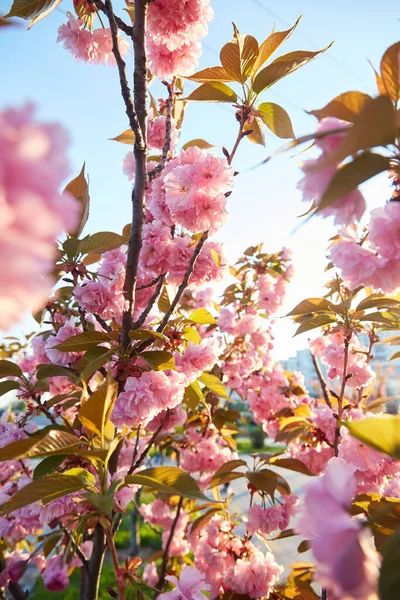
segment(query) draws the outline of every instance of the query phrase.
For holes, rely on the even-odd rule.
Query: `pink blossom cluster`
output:
[[[123,288],[125,276],[126,250],[126,246],[106,252],[102,255],[102,259],[97,274],[97,280],[85,280],[79,285],[74,288],[74,295],[81,308],[87,313],[99,316],[105,320],[112,319],[120,323],[123,312],[127,306],[127,302],[125,299]]]
[[[140,377],[128,377],[125,384],[124,391],[119,394],[116,401],[111,418],[113,423],[120,428],[124,426],[133,427],[140,425],[146,425],[155,417],[164,410],[176,408],[183,400],[185,380],[185,376],[175,371],[144,371]]]
[[[151,504],[143,504],[140,508],[140,512],[145,521],[152,524],[161,526],[164,530],[162,534],[162,546],[164,550],[168,542],[177,511],[172,509],[160,499],[156,499]],[[169,556],[177,557],[186,555],[190,550],[189,543],[186,538],[186,532],[189,520],[189,516],[186,512],[181,512],[175,525],[173,537],[169,546]]]
[[[317,564],[317,580],[337,597],[352,600],[359,600],[371,597],[376,593],[379,573],[380,559],[378,553],[371,547],[368,535],[360,519],[352,518],[349,512],[351,502],[356,490],[356,484],[354,476],[354,468],[341,458],[333,458],[329,461],[325,474],[309,483],[305,490],[302,516],[297,524],[297,530],[309,543]]]
[[[110,28],[99,28],[92,31],[85,28],[85,24],[83,20],[77,19],[69,12],[67,12],[68,22],[59,26],[58,33],[57,42],[63,42],[64,48],[70,52],[75,60],[92,64],[99,64],[115,66],[116,62],[112,50],[113,46],[111,32]],[[128,40],[119,35],[118,38],[118,45],[121,56],[125,56],[129,51],[130,46]]]
[[[344,349],[344,336],[342,332],[336,332],[318,338],[310,342],[310,347],[315,356],[319,357],[322,363],[328,367],[328,377],[331,379],[342,378],[343,374],[345,350]],[[368,362],[367,353],[367,349],[359,341],[357,337],[353,335],[350,341],[347,367],[346,372],[348,378],[346,382],[347,386],[354,388],[360,388],[369,385],[373,380],[375,375],[371,367]]]
[[[174,576],[167,576],[165,579],[176,586],[172,591],[158,595],[161,600],[206,600],[207,596],[203,592],[209,591],[210,587],[205,581],[205,576],[196,569],[192,567],[186,566],[181,572],[179,580]]]
[[[256,599],[268,596],[277,582],[283,570],[275,561],[273,555],[269,552],[263,553],[249,541],[245,542],[233,534],[234,524],[217,514],[204,527],[189,534],[189,538],[195,558],[195,565],[198,570],[205,575],[205,580],[211,586],[210,597],[214,598],[225,592],[233,592]]]
[[[329,158],[340,145],[345,137],[345,133],[340,132],[315,139],[315,143],[322,152],[318,158],[305,161],[300,165],[305,175],[298,184],[298,188],[303,192],[303,200],[312,201],[314,206],[318,207],[332,179],[338,171],[339,165],[329,162]],[[351,224],[360,219],[366,210],[366,201],[357,187],[322,209],[318,212],[324,217],[335,216],[335,224]],[[321,119],[317,127],[317,135],[331,130],[340,129],[346,130],[351,124],[332,117]]]
[[[291,518],[297,514],[298,498],[295,494],[289,494],[282,497],[282,502],[265,508],[261,507],[260,505],[254,504],[249,508],[248,515],[247,530],[251,536],[258,532],[266,536],[279,529],[283,531],[288,527]]]
[[[35,120],[35,109],[31,104],[19,109],[10,109],[0,112],[0,152],[2,159],[0,171],[0,229],[1,233],[0,250],[0,261],[2,265],[2,284],[0,294],[0,329],[6,329],[18,320],[27,309],[36,311],[46,303],[52,283],[49,274],[52,268],[56,249],[55,239],[65,230],[73,230],[79,218],[79,207],[75,199],[68,194],[60,194],[59,188],[69,170],[66,154],[69,139],[59,124],[41,123]]]
[[[193,73],[201,52],[200,40],[207,34],[209,21],[213,20],[213,12],[210,6],[210,0],[155,0],[149,5],[148,14],[148,32],[147,45],[150,68],[154,75],[162,79],[171,79],[174,75],[187,76]]]
[[[222,438],[214,425],[210,425],[205,433],[199,433],[195,427],[189,428],[185,441],[185,445],[181,451],[181,460],[180,465],[182,469],[191,473],[203,473],[206,477],[205,484],[212,475],[225,463],[238,457],[236,452],[233,452],[227,444]]]
[[[383,207],[375,209],[371,212],[368,238],[362,245],[357,242],[353,235],[346,233],[333,246],[330,253],[334,265],[339,268],[345,285],[352,290],[361,285],[368,286],[386,293],[394,292],[400,285],[400,270],[399,266],[400,250],[400,207],[398,202],[389,202]]]
[[[176,369],[185,375],[187,384],[188,385],[196,380],[204,371],[208,371],[212,369],[216,363],[222,351],[222,346],[220,340],[216,338],[205,338],[198,344],[189,341],[184,353],[175,352],[174,356]]]
[[[281,276],[276,279],[266,273],[258,277],[257,281],[257,285],[259,292],[259,304],[260,308],[266,311],[267,315],[275,314],[282,305],[286,295],[290,275],[285,276]]]
[[[166,167],[161,176],[153,181],[151,201],[148,207],[153,217],[167,225],[177,224],[194,234],[207,230],[215,231],[224,223],[226,216],[226,199],[225,195],[231,188],[233,184],[233,171],[225,158],[218,157],[215,153],[208,152],[192,145],[187,150],[182,150],[178,156],[167,163]]]

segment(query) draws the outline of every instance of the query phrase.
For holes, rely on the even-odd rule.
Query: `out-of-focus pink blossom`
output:
[[[193,382],[205,371],[211,370],[215,364],[222,350],[221,344],[218,339],[204,339],[198,344],[189,341],[186,349],[183,354],[176,352],[174,356],[177,369],[185,375],[188,384]]]
[[[168,576],[165,578],[176,586],[174,590],[164,593],[158,597],[162,600],[206,600],[207,596],[202,592],[206,592],[210,590],[210,586],[205,581],[205,576],[196,569],[192,567],[186,566],[181,572],[179,581],[175,576]]]
[[[49,591],[58,592],[64,591],[69,586],[68,567],[64,562],[61,556],[56,556],[49,559],[45,568],[41,574],[45,588]]]

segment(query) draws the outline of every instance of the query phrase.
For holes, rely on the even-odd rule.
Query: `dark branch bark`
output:
[[[171,412],[170,409],[167,409],[166,413],[159,426],[152,436],[148,444],[136,462],[132,464],[128,472],[128,475],[132,474],[141,465],[151,449],[157,437],[161,431],[167,419]]]
[[[80,594],[81,600],[97,600],[98,596],[100,577],[106,548],[104,531],[102,526],[98,524],[95,529],[93,537],[93,550],[91,558],[90,558],[87,570],[81,569],[81,585]]]
[[[332,409],[332,405],[330,401],[329,394],[326,383],[324,379],[318,363],[318,361],[314,354],[310,351],[311,356],[315,371],[318,378],[323,395],[325,401],[328,407]]]
[[[148,176],[150,181],[151,181],[160,174],[165,168],[168,157],[171,147],[172,118],[172,107],[174,99],[174,92],[175,78],[171,84],[167,86],[168,90],[169,96],[166,102],[166,125],[165,140],[162,152],[162,155],[157,165],[153,170],[149,172]]]
[[[183,498],[180,497],[178,504],[176,513],[166,545],[163,554],[160,578],[156,587],[162,591],[165,583],[165,578],[167,571],[169,549],[174,535],[175,530],[180,514],[182,507],[183,502]]]
[[[160,279],[155,290],[146,307],[142,313],[139,318],[133,325],[132,329],[137,329],[141,327],[144,323],[147,317],[155,303],[161,291],[164,281],[165,274],[163,274]]]
[[[122,19],[115,15],[115,20],[117,25],[120,30],[124,32],[127,36],[132,37],[133,27],[129,25],[126,24]],[[90,0],[90,3],[94,4],[101,11],[108,16],[105,5],[102,0]]]
[[[168,311],[165,314],[160,324],[157,329],[157,332],[161,333],[168,322],[170,317],[173,313],[183,293],[187,287],[191,276],[193,272],[197,259],[208,237],[208,230],[202,234],[202,235],[198,242],[194,251],[187,270],[183,280],[180,285]]]
[[[145,195],[147,187],[147,170],[146,166],[147,148],[147,65],[145,36],[146,30],[147,6],[147,0],[136,0],[135,5],[135,20],[133,28],[134,62],[134,90],[135,108],[140,130],[140,137],[135,135],[134,153],[135,165],[135,180],[132,192],[132,217],[124,286],[125,297],[128,302],[128,307],[123,316],[122,341],[126,347],[129,343],[129,331],[132,327],[132,317],[134,309],[135,293],[140,252],[142,244],[142,234],[144,218]]]

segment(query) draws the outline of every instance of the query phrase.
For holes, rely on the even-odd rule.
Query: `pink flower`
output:
[[[20,318],[21,314],[29,309],[36,311],[45,304],[52,284],[49,274],[52,268],[56,249],[55,241],[64,229],[69,230],[74,228],[79,217],[78,203],[69,195],[60,195],[59,188],[69,170],[66,154],[68,138],[64,130],[57,124],[42,124],[34,120],[34,106],[28,105],[19,110],[9,109],[0,113],[0,153],[2,157],[0,172],[0,261],[2,265],[2,282],[0,294],[0,329],[6,329]]]
[[[63,561],[61,556],[56,556],[49,559],[45,568],[41,574],[45,588],[49,591],[60,592],[64,591],[69,586],[68,567]]]
[[[171,51],[180,46],[184,42],[197,40],[206,35],[208,27],[207,23],[213,19],[213,11],[210,6],[210,0],[156,0],[149,6],[148,17],[148,27],[152,38],[156,41],[164,41],[168,46]]]
[[[215,364],[222,350],[220,342],[218,339],[204,339],[198,345],[190,341],[183,355],[177,352],[174,355],[176,368],[185,375],[187,384],[194,382],[203,372],[211,370]]]
[[[149,585],[153,587],[156,587],[159,579],[159,576],[157,572],[156,563],[154,562],[150,562],[152,563],[148,563],[144,569],[143,574],[143,578],[145,582]]]
[[[179,581],[175,576],[167,576],[166,579],[172,583],[175,584],[176,588],[169,592],[160,594],[159,598],[162,600],[206,600],[207,596],[203,592],[210,590],[210,586],[205,582],[205,576],[195,568],[186,566],[181,572]]]
[[[74,288],[74,295],[82,309],[87,312],[96,314],[101,316],[104,312],[111,299],[111,292],[110,288],[100,282],[90,281],[82,285]]]
[[[304,537],[310,540],[310,545],[317,563],[317,577],[321,584],[330,588],[336,595],[362,600],[375,591],[379,572],[379,561],[377,553],[368,549],[364,540],[364,532],[360,536],[361,524],[360,519],[353,519],[348,512],[356,487],[354,468],[340,458],[332,458],[329,462],[325,474],[307,485],[305,492],[302,516],[297,525],[297,531]]]
[[[63,24],[59,27],[58,32],[57,42],[63,42],[64,48],[70,52],[75,60],[89,63],[94,61],[97,51],[97,44],[94,39],[92,34],[89,30],[85,29],[85,23],[80,19],[75,19],[73,15],[69,12],[67,12],[68,21],[67,24]]]
[[[400,207],[398,202],[389,202],[383,207],[376,209],[371,212],[371,217],[369,227],[369,241],[373,247],[378,251],[383,258],[395,260],[400,258]]]
[[[192,74],[198,65],[198,60],[201,54],[201,44],[198,42],[186,43],[174,50],[169,50],[167,44],[155,44],[150,37],[147,42],[148,58],[151,71],[157,77],[161,79],[170,79],[174,76],[188,76]]]
[[[166,117],[164,116],[153,117],[151,112],[149,116],[147,127],[147,139],[149,148],[157,150],[162,150],[166,139]],[[172,117],[171,122],[171,131],[170,136],[171,140],[170,149],[174,150],[178,143],[179,135],[174,119]]]
[[[316,128],[317,134],[337,129],[343,129],[344,133],[337,133],[318,138],[315,139],[315,144],[326,154],[334,152],[344,139],[346,134],[346,129],[351,128],[351,123],[332,117],[322,118]]]
[[[305,173],[305,177],[299,182],[297,187],[303,191],[303,200],[309,200],[314,202],[317,207],[320,203],[324,194],[337,170],[335,166],[329,166],[319,167],[319,163],[323,160],[323,155],[320,159],[306,161],[300,166]],[[360,220],[365,211],[366,207],[365,200],[361,193],[358,189],[354,189],[339,199],[319,211],[323,217],[335,216],[334,224],[351,224],[355,221]]]
[[[169,415],[166,419],[166,411],[161,412],[155,417],[145,426],[148,431],[157,431],[163,422],[162,432],[174,430],[178,427],[186,422],[187,416],[187,412],[182,406],[178,405],[177,407],[169,411]]]
[[[255,599],[269,596],[274,587],[278,582],[279,578],[284,569],[276,563],[273,555],[268,551],[265,555],[259,550],[253,547],[246,557],[238,559],[232,566],[228,568],[224,577],[224,586],[229,589],[238,594],[250,597]]]
[[[115,59],[112,50],[112,43],[111,30],[108,28],[100,28],[93,31],[86,29],[84,21],[80,19],[75,19],[71,13],[67,11],[68,23],[60,26],[58,30],[58,35],[57,42],[63,42],[64,48],[70,52],[75,60],[87,63],[116,65]],[[124,38],[119,35],[118,44],[121,55],[124,56],[129,52],[129,42]]]
[[[221,244],[216,242],[207,241],[204,245],[196,261],[194,269],[189,281],[189,288],[196,288],[212,281],[221,281],[227,272],[227,261]],[[182,282],[187,270],[194,251],[196,246],[194,242],[187,236],[182,237],[177,237],[172,240],[171,247],[169,270],[168,282],[178,285]],[[211,251],[212,249],[219,258],[217,263]]]
[[[68,321],[60,328],[55,336],[50,336],[46,341],[45,347],[47,355],[52,363],[62,366],[75,366],[80,357],[83,355],[83,352],[64,352],[57,349],[56,346],[67,339],[76,335],[82,333],[82,329],[75,326],[73,316],[69,321]]]
[[[172,409],[182,402],[184,393],[184,388],[185,376],[174,371],[148,371],[141,374],[140,378],[130,377],[126,380],[125,391],[119,394],[111,418],[114,424],[118,427],[122,427],[126,425],[129,427],[135,427],[140,424],[145,425],[165,409]]]

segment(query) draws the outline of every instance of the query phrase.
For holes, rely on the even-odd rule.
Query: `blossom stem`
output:
[[[327,405],[330,409],[332,409],[332,405],[330,400],[328,391],[326,383],[324,379],[317,359],[315,355],[310,351],[311,356],[314,368],[320,384],[324,399]]]
[[[340,432],[341,422],[343,411],[343,403],[345,391],[347,380],[347,373],[349,353],[350,337],[346,336],[344,340],[344,360],[342,382],[340,393],[338,400],[338,410],[336,426],[335,431],[334,446],[335,456],[338,457],[338,451]]]
[[[167,571],[167,567],[169,555],[169,549],[173,539],[174,534],[178,521],[182,507],[183,503],[183,497],[180,497],[177,507],[177,510],[175,516],[168,538],[163,554],[162,564],[161,569],[161,573],[158,581],[157,588],[162,591],[165,584],[165,578]],[[159,593],[155,594],[155,598],[159,595],[157,594]]]

